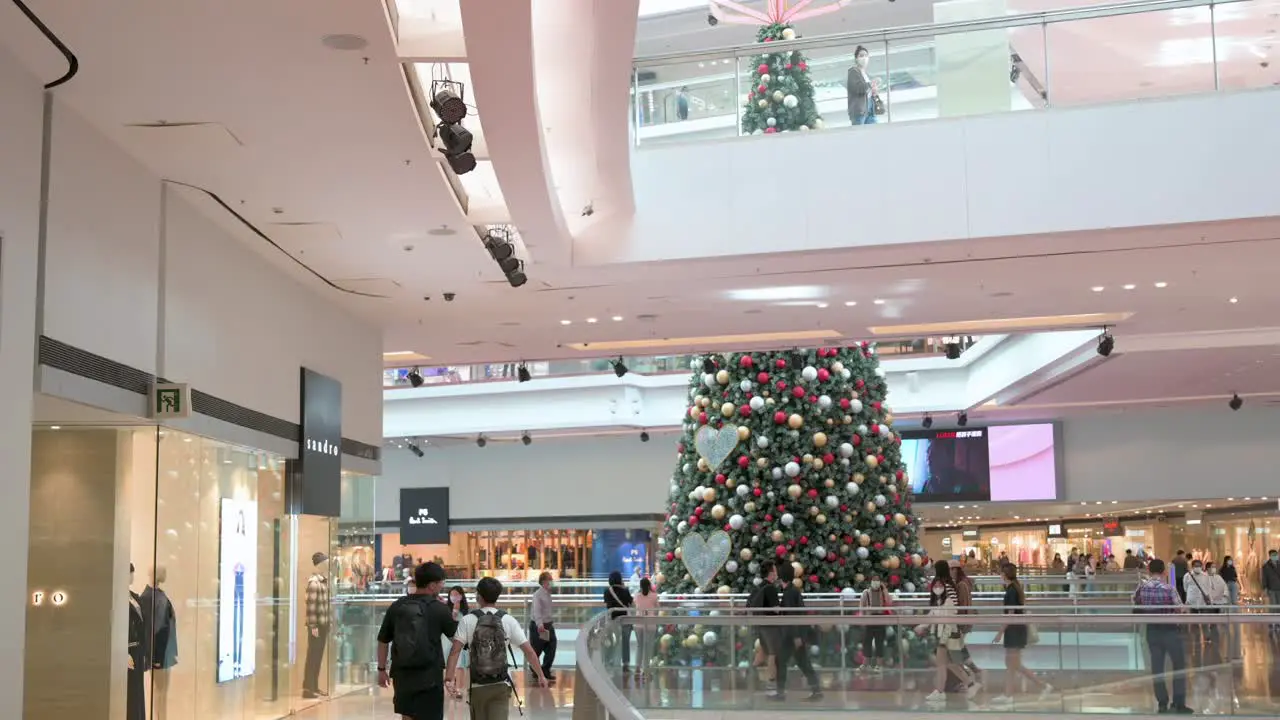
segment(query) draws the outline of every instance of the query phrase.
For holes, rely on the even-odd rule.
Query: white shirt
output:
[[[1227,604],[1226,584],[1220,576],[1207,574],[1202,572],[1198,574],[1192,571],[1186,576],[1184,587],[1187,593],[1186,602],[1187,606],[1200,607]]]
[[[502,617],[502,624],[509,646],[514,650],[519,650],[528,641],[520,622],[511,615],[507,614]],[[477,623],[477,618],[473,613],[469,613],[460,620],[454,639],[460,642],[465,646],[471,643]],[[489,607],[480,611],[492,614],[497,612],[497,608]]]

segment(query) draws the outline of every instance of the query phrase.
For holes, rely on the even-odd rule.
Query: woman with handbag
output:
[[[615,621],[627,614],[627,610],[634,607],[634,600],[629,590],[623,583],[621,572],[616,570],[610,573],[607,586],[603,594],[604,603],[610,614],[611,620]],[[623,624],[618,624],[621,649],[621,662],[624,675],[630,672],[630,650],[631,630],[630,626]]]
[[[871,78],[867,72],[869,61],[869,50],[860,44],[855,50],[855,65],[848,70],[846,86],[847,94],[847,107],[851,125],[873,124],[878,122],[876,116],[884,113],[884,104],[878,93],[878,80]]]
[[[955,675],[963,687],[968,688],[968,694],[971,698],[980,686],[973,679],[970,672],[964,665],[964,638],[959,625],[953,622],[940,622],[932,626],[937,643],[935,652],[936,672],[935,689],[925,700],[930,703],[945,702],[949,675]],[[959,614],[959,593],[953,578],[948,561],[940,560],[935,563],[935,576],[929,586],[930,615],[937,617],[953,617]]]
[[[1013,697],[1016,692],[1019,677],[1024,678],[1041,689],[1041,699],[1046,698],[1054,692],[1054,688],[1026,668],[1022,661],[1022,652],[1027,646],[1039,643],[1039,633],[1033,625],[1023,622],[1007,625],[997,632],[992,644],[1004,644],[1006,666],[1004,694],[993,699],[992,706],[1013,706]],[[1023,587],[1017,577],[1017,566],[1008,563],[1001,571],[1005,591],[1003,602],[1005,614],[1024,615],[1025,595]]]

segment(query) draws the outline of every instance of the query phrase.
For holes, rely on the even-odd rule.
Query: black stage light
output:
[[[709,26],[713,27],[717,26],[719,21],[714,14],[709,13],[707,16],[707,22]]]
[[[962,346],[957,342],[948,342],[944,344],[945,356],[947,360],[956,360],[960,358],[962,353]]]
[[[415,455],[416,457],[421,458],[424,456],[424,453],[418,445],[414,443],[409,443],[407,446],[411,453]]]
[[[521,438],[521,442],[526,446],[530,445],[532,443],[532,439],[529,433],[527,431],[522,434]]]
[[[626,375],[628,371],[628,369],[624,363],[621,355],[613,364],[613,368],[616,375],[620,378]]]
[[[648,442],[650,439],[650,434],[646,431],[642,431],[640,434],[640,438],[641,442]]]
[[[480,448],[484,448],[487,444],[487,439],[483,435],[479,435],[476,440],[476,445]]]
[[[705,373],[712,373],[716,372],[716,364],[709,355],[708,357],[704,358],[702,365],[703,371]]]
[[[511,258],[514,254],[514,246],[509,240],[504,238],[498,233],[491,231],[483,241],[486,249],[494,260],[500,262]]]
[[[962,411],[957,414],[957,422],[958,426],[963,427],[967,425],[968,419],[967,412]]]
[[[928,429],[932,427],[933,423],[933,419],[930,413],[926,413],[922,421],[922,428]]]
[[[505,275],[509,275],[521,269],[521,261],[517,258],[513,257],[509,257],[500,261],[497,263],[499,267]]]
[[[1233,394],[1232,398],[1229,400],[1228,405],[1232,411],[1236,411],[1240,410],[1243,405],[1243,399],[1237,394]]]
[[[508,282],[511,287],[516,288],[523,286],[527,281],[527,277],[524,271],[524,265],[523,261],[519,261],[515,268],[509,271],[504,270],[505,275]]]
[[[460,125],[450,125],[442,122],[436,128],[438,137],[443,145],[442,151],[454,173],[460,175],[474,170],[477,163],[476,159],[470,151],[472,146],[473,140],[472,134]]]
[[[443,122],[452,124],[460,122],[466,117],[468,109],[461,95],[462,87],[460,83],[451,83],[442,82],[433,84],[433,97],[430,103],[431,108]]]
[[[523,383],[531,380],[531,375],[527,367],[524,363],[521,363],[518,368],[517,373],[518,382]]]
[[[1097,354],[1103,357],[1108,357],[1112,352],[1114,348],[1114,337],[1108,331],[1104,329],[1102,334],[1098,337]]]
[[[424,383],[424,379],[418,367],[415,367],[409,371],[406,376],[413,388],[420,388]]]

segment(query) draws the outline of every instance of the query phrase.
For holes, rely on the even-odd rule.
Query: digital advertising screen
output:
[[[1059,490],[1056,427],[1050,422],[960,429],[903,431],[900,455],[906,464],[916,502],[991,501],[1002,502],[1056,500]]]
[[[255,668],[257,549],[257,509],[255,501],[224,498],[221,502],[219,557],[219,603],[218,607],[217,682],[222,683],[253,675]]]

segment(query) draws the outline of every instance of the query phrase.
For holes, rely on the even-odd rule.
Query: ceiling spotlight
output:
[[[640,441],[646,443],[650,440],[650,436],[648,432],[643,430],[640,434]]]
[[[1114,338],[1105,327],[1099,337],[1096,350],[1098,354],[1103,357],[1108,357],[1112,352],[1114,348]]]
[[[719,21],[714,14],[708,12],[707,19],[707,24],[712,27],[715,27]]]
[[[613,362],[613,368],[616,376],[620,378],[626,375],[628,371],[628,369],[624,363],[621,355],[617,360]]]
[[[930,413],[925,413],[924,417],[922,421],[922,427],[926,429],[932,428],[933,423],[933,419]]]
[[[961,357],[962,351],[961,345],[957,342],[946,342],[944,345],[945,357],[949,360],[957,360]]]
[[[437,135],[444,147],[440,150],[445,156],[454,172],[460,175],[474,170],[476,166],[476,159],[471,151],[473,140],[472,134],[461,125],[441,123],[436,127]]]
[[[485,248],[493,259],[500,262],[511,258],[514,254],[515,249],[513,244],[509,241],[509,234],[495,228],[489,230],[486,234],[484,241]]]
[[[522,444],[526,446],[530,445],[532,442],[532,438],[530,434],[526,431],[526,432],[522,433],[521,440]]]
[[[1161,289],[1168,287],[1168,283],[1164,281],[1159,281],[1154,283],[1154,287]]]
[[[449,81],[434,81],[432,85],[433,97],[429,104],[432,109],[443,123],[456,124],[467,116],[467,107],[462,97],[463,89],[462,84]]]
[[[531,375],[525,363],[521,363],[517,370],[517,376],[518,382],[523,383],[531,380]]]
[[[407,447],[412,454],[419,458],[423,458],[424,453],[418,445],[414,443],[410,442]]]
[[[1235,304],[1239,302],[1238,298],[1234,296],[1229,298],[1229,302],[1232,304]]]
[[[967,425],[968,421],[968,417],[967,412],[962,411],[957,414],[957,422],[958,426],[963,427]]]
[[[479,435],[476,439],[476,443],[477,447],[482,448],[486,447],[487,443],[487,440],[484,435]]]
[[[1104,291],[1106,287],[1102,286],[1094,286],[1091,288],[1092,292],[1099,293]]]
[[[414,367],[407,373],[406,377],[413,388],[420,388],[424,383],[424,379],[418,367]]]
[[[703,359],[702,368],[704,373],[712,373],[716,372],[716,366],[713,360],[709,356]]]
[[[504,273],[508,282],[511,287],[516,288],[523,286],[527,281],[527,276],[524,271],[524,261],[517,261],[515,266],[503,267]]]
[[[1237,394],[1233,394],[1232,398],[1229,400],[1228,405],[1232,411],[1236,411],[1240,410],[1243,405],[1243,399]]]

